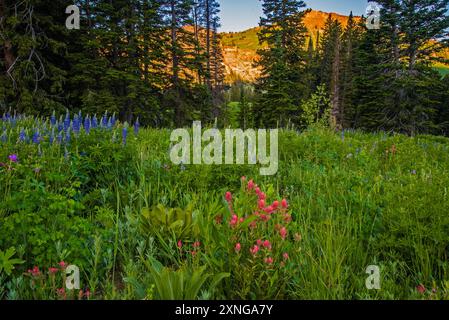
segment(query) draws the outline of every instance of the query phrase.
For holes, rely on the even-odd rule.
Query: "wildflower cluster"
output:
[[[92,294],[88,288],[77,290],[67,290],[65,287],[66,279],[66,275],[65,271],[68,265],[65,261],[59,262],[57,267],[50,267],[47,269],[42,269],[37,266],[27,270],[23,275],[30,280],[30,287],[33,291],[34,298],[39,299],[44,299],[73,300],[82,300],[91,298]]]
[[[39,146],[46,141],[51,145],[55,143],[62,145],[68,145],[72,142],[73,138],[78,138],[81,134],[90,135],[92,131],[99,130],[112,133],[111,138],[113,143],[118,141],[117,137],[116,129],[121,127],[121,143],[126,144],[128,133],[128,123],[120,124],[117,119],[115,114],[109,115],[107,111],[99,120],[96,115],[83,115],[81,111],[71,116],[68,110],[65,115],[61,115],[58,119],[54,111],[49,119],[32,117],[14,114],[8,112],[0,116],[0,142],[6,143],[9,142],[32,144]],[[133,123],[134,134],[138,135],[140,127],[139,118]]]
[[[288,279],[288,269],[296,266],[291,258],[297,250],[301,237],[299,233],[291,231],[292,216],[287,199],[278,199],[271,202],[268,195],[252,180],[247,181],[246,177],[242,177],[242,190],[238,196],[234,196],[230,191],[225,194],[225,199],[229,210],[230,216],[225,226],[228,230],[230,240],[228,251],[230,255],[236,271],[235,278],[243,277],[247,279],[241,283],[252,283],[251,288],[256,295],[263,294],[263,287],[268,286],[274,290],[281,288]],[[222,223],[221,218],[214,221]],[[274,282],[273,277],[280,277]]]
[[[195,241],[192,243],[184,243],[183,241],[179,240],[177,243],[177,247],[181,255],[191,256],[192,258],[196,257],[201,250],[201,242],[199,241]]]

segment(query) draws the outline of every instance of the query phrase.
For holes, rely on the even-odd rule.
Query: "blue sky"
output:
[[[227,32],[232,31],[242,31],[258,25],[260,17],[262,13],[261,4],[261,0],[219,0],[221,7],[221,31]],[[305,0],[306,4],[313,9],[329,12],[335,12],[347,15],[352,10],[355,15],[359,15],[363,14],[367,5],[367,0]]]

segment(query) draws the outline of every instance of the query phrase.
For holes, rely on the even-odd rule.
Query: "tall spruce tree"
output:
[[[220,6],[217,0],[199,0],[199,5],[201,9],[200,19],[199,20],[204,32],[204,46],[206,58],[206,83],[209,88],[212,89],[213,75],[213,68],[212,64],[213,54],[213,39],[215,36],[214,27],[214,23],[218,28],[219,21],[218,14],[220,11]]]
[[[357,52],[360,41],[363,34],[363,30],[354,18],[352,11],[351,10],[346,28],[345,28],[342,36],[341,59],[340,86],[340,107],[342,115],[341,120],[341,125],[345,128],[350,127],[350,123],[353,115],[354,107],[353,101],[354,97],[354,87],[355,67],[354,69],[355,53]]]
[[[261,76],[257,84],[259,99],[257,103],[256,115],[258,124],[273,127],[278,126],[286,126],[290,121],[297,122],[300,114],[299,106],[307,91],[307,82],[304,77],[306,56],[305,47],[305,42],[307,38],[307,31],[303,23],[305,2],[297,0],[263,0],[263,7],[264,17],[261,17],[260,23],[259,42],[267,47],[258,51],[260,58],[257,64],[261,67]]]
[[[221,90],[224,84],[225,72],[224,58],[223,53],[221,41],[223,39],[219,33],[218,29],[220,26],[219,17],[214,17],[212,24],[212,33],[211,56],[210,58],[211,62],[211,76],[212,86]]]
[[[342,32],[342,28],[341,23],[333,19],[330,13],[325,23],[325,27],[319,45],[321,57],[320,65],[321,75],[321,83],[326,85],[331,101],[331,120],[334,126],[341,127],[343,116],[343,112],[341,106],[341,94],[340,90],[341,86],[340,81],[341,64]]]
[[[225,70],[224,59],[222,47],[221,42],[221,36],[218,31],[219,23],[219,17],[217,16],[213,19],[212,26],[212,32],[213,32],[211,48],[211,78],[212,84],[213,112],[212,116],[215,118],[219,116],[221,112],[221,107],[224,102],[224,92]]]
[[[93,2],[84,0],[77,3],[83,11],[82,27],[71,41],[69,53],[71,64],[70,91],[75,104],[82,107],[88,113],[116,112],[121,119],[129,121],[133,118],[139,117],[141,122],[159,126],[163,122],[159,105],[160,96],[159,91],[168,82],[164,78],[166,56],[163,44],[167,42],[168,37],[164,29],[159,3],[155,1],[99,1]]]
[[[448,0],[419,0],[411,1],[389,0],[378,1],[382,6],[382,24],[380,30],[366,30],[364,38],[362,48],[372,50],[375,54],[369,59],[363,59],[358,62],[367,70],[358,77],[359,92],[358,105],[361,122],[360,126],[368,130],[380,129],[415,134],[421,132],[434,132],[435,116],[441,102],[436,97],[433,90],[439,86],[440,76],[431,68],[431,61],[441,48],[447,46],[447,41],[444,37],[449,27],[449,18],[447,14]],[[360,55],[371,56],[368,51]]]
[[[308,97],[315,92],[320,83],[321,72],[320,69],[320,61],[321,59],[319,51],[320,34],[319,30],[316,30],[315,35],[311,34],[308,40],[307,48],[305,76],[307,76],[307,86],[309,90]]]
[[[204,51],[201,44],[201,35],[202,31],[201,22],[201,17],[203,14],[203,8],[201,0],[194,0],[192,4],[192,11],[191,16],[192,14],[193,27],[196,47],[195,45],[195,62],[197,66],[197,81],[199,84],[203,84],[205,77],[205,73],[203,64],[205,59]]]
[[[170,88],[166,93],[166,97],[164,103],[165,108],[174,108],[173,113],[174,123],[178,126],[182,126],[188,119],[192,111],[192,106],[187,102],[191,97],[189,91],[193,82],[193,77],[191,69],[198,65],[194,55],[196,47],[194,33],[187,28],[193,24],[191,13],[193,2],[190,0],[162,0],[162,9],[170,37],[168,48],[170,63],[169,71],[170,73]]]
[[[20,1],[0,0],[0,107],[7,108],[12,108],[19,112],[36,113],[50,113],[53,109],[62,110],[69,103],[65,86],[69,65],[66,58],[67,46],[66,44],[69,40],[69,32],[65,26],[65,15],[66,1],[56,0],[52,2],[37,0],[33,1],[29,0]]]
[[[210,105],[210,109],[203,112],[203,120],[212,120],[220,115],[220,107],[223,102],[223,88],[222,86],[224,78],[223,55],[221,48],[221,39],[217,29],[220,27],[220,19],[219,15],[220,7],[218,0],[198,0],[197,4],[198,8],[199,40],[201,44],[202,49],[201,51],[204,57],[202,68],[204,71],[203,81],[207,88],[209,101],[206,103]]]

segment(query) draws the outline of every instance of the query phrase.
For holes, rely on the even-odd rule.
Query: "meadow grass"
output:
[[[40,146],[16,142],[17,130],[11,129],[0,150],[0,222],[0,252],[12,247],[16,250],[14,257],[21,260],[10,273],[0,272],[0,297],[7,299],[68,299],[46,275],[46,268],[56,266],[61,260],[81,267],[83,288],[92,299],[372,299],[447,299],[449,208],[449,140],[441,137],[370,134],[354,131],[335,133],[328,129],[314,127],[301,133],[287,130],[280,131],[279,174],[269,177],[259,176],[259,167],[245,165],[201,166],[174,166],[169,159],[170,129],[141,129],[138,134],[130,133],[125,146],[118,137],[123,127],[119,125],[114,130],[94,130],[88,135],[82,132],[66,145],[42,141]],[[247,218],[253,208],[253,199],[241,181],[242,175],[255,181],[271,201],[287,198],[292,219],[287,239],[282,242],[275,228],[263,227],[258,235],[273,242],[273,251],[289,250],[289,262],[268,266],[248,254],[253,234],[242,227],[235,229],[228,227],[232,214]],[[368,290],[365,285],[368,265],[379,265],[381,272],[381,290]],[[28,270],[39,265],[41,286],[31,286],[30,282],[36,275]],[[226,191],[233,195],[232,205],[223,200]],[[238,240],[248,256],[233,249]],[[18,154],[18,163],[7,162],[10,154]],[[426,293],[416,292],[418,284],[427,287]]]

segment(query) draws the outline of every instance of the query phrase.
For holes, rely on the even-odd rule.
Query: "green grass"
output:
[[[258,28],[252,28],[245,31],[232,33],[222,33],[222,43],[226,46],[235,46],[241,49],[255,50],[260,49],[260,47],[257,32],[258,34]]]
[[[112,142],[113,132],[95,131],[89,135],[82,133],[66,147],[44,141],[40,148],[31,144],[16,144],[17,130],[12,128],[0,151],[0,161],[8,165],[8,155],[15,153],[19,156],[19,163],[0,168],[0,252],[14,246],[16,253],[13,258],[25,260],[8,275],[0,272],[0,298],[19,299],[62,299],[50,280],[39,280],[40,286],[32,287],[30,276],[21,275],[37,264],[43,271],[62,260],[80,266],[82,285],[90,288],[92,299],[156,299],[175,296],[210,299],[258,298],[282,299],[394,299],[447,298],[449,230],[449,140],[441,137],[421,136],[411,138],[407,136],[348,132],[343,136],[325,129],[314,128],[302,133],[281,131],[279,172],[276,176],[262,177],[255,166],[175,166],[168,160],[170,130],[143,129],[136,137],[131,132],[124,147],[119,138]],[[288,226],[288,238],[282,242],[274,223],[251,232],[248,227],[228,228],[231,216],[223,195],[229,190],[233,195],[232,207],[240,218],[252,213],[255,205],[254,197],[241,190],[241,176],[252,178],[267,195],[267,203],[286,197],[293,220]],[[274,265],[269,268],[262,258],[253,259],[248,250],[259,237],[273,242]],[[371,264],[381,268],[381,290],[367,291],[365,270]],[[289,252],[289,261],[282,266],[279,260],[283,252]],[[420,283],[429,290],[421,296],[416,289]],[[242,242],[242,252],[237,254],[234,248],[236,242]],[[202,243],[198,249],[193,245],[196,240]],[[167,220],[159,221],[161,215],[167,214]],[[431,288],[438,288],[437,294],[431,294]],[[19,126],[34,125],[33,120]],[[121,127],[114,130],[120,138]],[[217,223],[217,218],[223,219],[223,225]],[[176,293],[172,288],[185,288]]]
[[[449,66],[436,66],[435,69],[440,72],[442,76],[448,75],[449,73]]]
[[[256,51],[262,47],[259,42],[258,33],[260,28],[256,27],[257,28],[253,28],[240,32],[236,32],[222,33],[222,41],[223,45],[227,46],[236,47],[240,49]],[[313,32],[309,34],[313,37],[313,41],[315,41],[316,36]],[[305,42],[308,43],[308,40]]]

